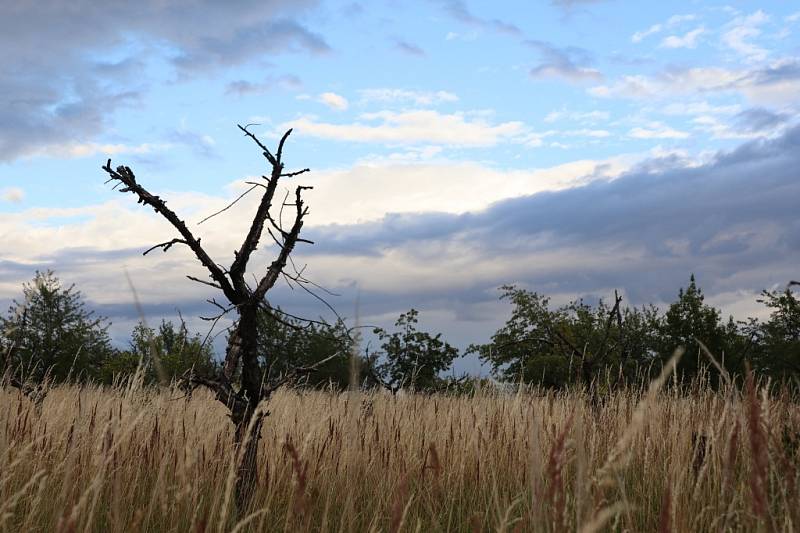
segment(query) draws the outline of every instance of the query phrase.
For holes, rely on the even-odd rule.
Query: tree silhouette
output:
[[[308,168],[294,172],[285,172],[283,158],[284,145],[292,130],[288,130],[281,138],[274,153],[243,125],[238,128],[259,147],[268,164],[269,175],[256,182],[249,182],[251,188],[214,216],[230,208],[251,191],[261,189],[261,198],[249,228],[229,267],[225,268],[212,259],[186,224],[160,197],[151,193],[140,184],[128,166],[118,166],[113,170],[110,158],[103,168],[120,192],[135,194],[138,202],[152,208],[176,229],[180,236],[149,248],[144,254],[157,249],[167,250],[175,245],[187,245],[208,272],[210,281],[187,276],[192,280],[221,291],[228,303],[223,304],[210,300],[220,311],[214,321],[232,312],[236,318],[229,335],[222,369],[214,379],[188,374],[185,382],[192,387],[202,385],[212,390],[218,400],[228,407],[235,429],[234,438],[239,454],[236,488],[236,501],[240,510],[244,510],[252,494],[258,474],[257,452],[263,418],[268,414],[258,405],[281,385],[296,375],[311,371],[314,367],[298,367],[271,382],[266,381],[259,359],[258,326],[259,311],[267,311],[276,320],[282,320],[281,312],[268,305],[265,297],[282,275],[303,287],[310,282],[299,272],[286,272],[290,255],[299,242],[312,243],[299,237],[308,211],[302,197],[303,191],[312,187],[296,186],[293,201],[274,202],[278,185],[282,180],[309,172]],[[278,247],[277,255],[260,278],[254,278],[255,285],[251,286],[246,280],[247,266],[266,229]],[[281,216],[284,207],[294,208],[294,218],[290,228],[284,229]],[[279,211],[277,215],[273,212],[276,202]]]

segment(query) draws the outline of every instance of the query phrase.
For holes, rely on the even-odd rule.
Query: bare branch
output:
[[[337,351],[337,352],[311,365],[295,368],[290,372],[267,387],[263,389],[262,395],[262,399],[266,399],[274,392],[284,385],[295,380],[299,377],[313,372],[326,363],[342,355],[342,353]]]
[[[180,381],[182,387],[190,392],[200,386],[203,386],[214,392],[216,399],[227,406],[230,411],[230,417],[237,425],[245,418],[248,411],[252,412],[259,401],[250,401],[239,393],[235,391],[230,381],[224,378],[212,379],[194,375],[190,368],[182,377]]]
[[[289,191],[287,190],[281,203],[281,205],[278,216],[278,226],[275,226],[280,230],[282,234],[285,233],[282,228],[283,222],[283,208],[287,205],[286,203],[286,199],[287,199],[289,195]]]
[[[185,276],[191,280],[199,283],[219,289],[223,288],[217,284],[203,280],[197,278],[189,275]]]
[[[251,138],[264,150],[264,154],[272,166],[271,175],[261,201],[252,221],[249,231],[240,248],[230,269],[230,273],[234,286],[240,291],[244,292],[244,274],[249,258],[258,245],[264,228],[264,223],[268,218],[273,198],[284,166],[280,160],[283,145],[291,130],[284,134],[279,145],[277,158],[275,158],[257,137],[243,127],[239,126],[242,131]]]
[[[212,317],[206,317],[200,316],[201,319],[207,321],[216,321],[223,316],[232,311],[236,309],[236,306],[234,305],[227,307],[223,306],[213,299],[208,299],[207,302],[217,307],[221,310],[221,313]]]
[[[311,325],[310,321],[304,326],[299,326],[283,319],[278,315],[273,313],[274,310],[271,308],[266,308],[267,312],[269,313],[271,318],[277,322],[296,331],[307,331]]]
[[[182,239],[175,238],[170,241],[158,244],[152,247],[145,251],[142,255],[146,255],[150,252],[158,248],[163,248],[163,252],[167,251],[175,244],[184,244],[188,245],[188,242]]]
[[[294,177],[311,171],[310,170],[309,168],[307,168],[301,169],[303,170],[287,173],[285,173],[281,174],[281,177]]]
[[[261,308],[265,310],[271,314],[271,316],[274,316],[273,313],[280,313],[280,314],[291,318],[297,320],[305,322],[309,324],[313,324],[325,326],[328,326],[329,324],[323,321],[319,320],[310,319],[302,317],[289,313],[278,308],[273,307],[266,302],[261,302]],[[285,322],[281,322],[285,324]]]
[[[295,220],[291,230],[287,234],[282,248],[278,256],[270,266],[267,272],[261,280],[253,293],[254,300],[258,301],[262,300],[267,291],[272,288],[286,265],[287,259],[298,241],[300,231],[303,225],[303,218],[307,213],[307,209],[304,209],[301,195],[302,191],[311,187],[306,187],[298,186],[296,189],[296,200],[297,208]]]
[[[216,216],[229,209],[243,198],[250,192],[258,186],[264,186],[256,183],[250,188],[225,207],[222,209],[208,216],[201,220],[198,224],[199,225],[208,220]]]
[[[166,206],[165,202],[145,189],[137,183],[135,176],[129,167],[119,166],[114,170],[111,166],[111,161],[109,158],[106,165],[101,168],[110,176],[109,181],[117,181],[125,186],[120,192],[131,192],[137,196],[138,202],[149,206],[165,218],[178,230],[186,244],[190,247],[204,267],[210,272],[213,279],[218,283],[229,300],[236,303],[240,299],[223,272],[213,261],[200,244],[200,240],[195,238],[184,222],[170,209]]]
[[[237,125],[240,130],[244,132],[246,136],[250,137],[262,150],[264,155],[273,166],[277,164],[276,160],[267,147],[253,134],[247,128],[252,125],[257,125],[255,124],[249,124],[245,126]],[[282,148],[282,141],[281,146]]]
[[[277,159],[278,163],[280,163],[282,158],[282,153],[284,144],[287,139],[294,129],[290,128],[284,134],[279,143],[279,144],[277,152]]]

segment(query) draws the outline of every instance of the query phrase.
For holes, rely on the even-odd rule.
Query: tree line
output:
[[[797,386],[800,382],[800,300],[791,289],[762,291],[759,301],[769,310],[769,319],[737,321],[708,304],[693,275],[686,287],[679,290],[676,299],[663,311],[652,305],[628,308],[615,293],[612,303],[601,300],[593,305],[580,300],[554,307],[545,295],[512,285],[501,287],[501,298],[511,305],[511,316],[486,344],[470,346],[464,353],[475,354],[491,367],[493,377],[500,381],[558,388],[601,380],[608,385],[624,385],[650,378],[680,345],[687,350],[676,371],[677,378],[688,382],[703,371],[713,385],[721,379],[717,363],[729,376],[743,376],[747,365],[763,377]],[[96,382],[110,385],[128,379],[140,368],[146,383],[169,383],[190,371],[199,376],[214,376],[220,365],[209,336],[189,332],[185,324],[163,320],[156,328],[140,322],[134,327],[126,348],[114,348],[108,333],[109,322],[88,309],[81,293],[74,285],[65,286],[52,271],[37,272],[33,280],[23,285],[22,298],[14,301],[0,323],[0,348],[4,357],[2,369],[6,378],[22,383]],[[383,387],[395,392],[404,387],[419,391],[470,390],[479,378],[452,375],[453,361],[462,354],[439,334],[419,329],[419,312],[413,309],[400,315],[392,329],[374,328],[378,349],[360,352],[358,338],[343,322],[303,321],[263,310],[258,314],[257,340],[260,365],[268,382],[296,369],[327,360],[301,381],[304,386],[343,390],[355,383],[360,387]]]

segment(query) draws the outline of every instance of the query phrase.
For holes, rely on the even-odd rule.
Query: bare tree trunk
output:
[[[245,512],[251,500],[256,488],[258,477],[258,450],[263,417],[257,414],[257,420],[253,420],[251,415],[250,420],[245,421],[236,428],[234,439],[237,452],[241,453],[237,467],[237,475],[235,491],[237,510],[241,513]]]
[[[249,502],[254,491],[258,477],[258,449],[262,424],[264,415],[255,411],[262,397],[262,371],[258,361],[257,329],[256,325],[258,309],[257,305],[246,305],[239,308],[239,321],[229,341],[227,360],[239,359],[242,365],[241,386],[240,395],[245,401],[240,403],[238,409],[232,409],[231,418],[235,425],[234,444],[239,457],[237,468],[236,498],[238,510],[243,511]]]

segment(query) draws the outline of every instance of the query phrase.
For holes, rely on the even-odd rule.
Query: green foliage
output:
[[[393,390],[403,387],[410,387],[416,390],[429,391],[438,389],[441,384],[440,372],[447,370],[458,355],[458,350],[441,339],[441,333],[434,335],[416,329],[418,311],[412,309],[400,315],[394,326],[400,330],[390,333],[381,328],[375,328],[374,332],[382,342],[382,363],[377,364],[376,370],[382,381]]]
[[[781,292],[764,290],[758,301],[765,304],[771,311],[770,317],[765,323],[758,325],[756,329],[751,331],[753,358],[757,367],[764,373],[778,380],[792,380],[796,382],[800,376],[800,299],[788,288]]]
[[[210,343],[204,343],[200,334],[190,335],[184,323],[177,327],[171,322],[163,320],[157,331],[141,322],[137,324],[132,332],[128,350],[123,351],[105,360],[102,370],[102,381],[107,382],[133,375],[141,361],[146,383],[168,382],[181,376],[191,368],[196,375],[211,377],[216,368],[213,351]]]
[[[720,311],[705,303],[702,291],[697,285],[694,275],[691,275],[688,287],[679,291],[677,300],[670,305],[665,314],[662,327],[659,351],[662,358],[665,362],[679,345],[686,349],[686,353],[675,372],[681,378],[688,379],[696,375],[702,367],[708,368],[708,361],[706,355],[702,353],[697,340],[701,341],[717,359],[725,358],[725,364],[733,374],[741,371],[741,352],[736,349],[739,344],[739,328],[732,318],[725,325],[722,321]],[[711,376],[717,376],[712,371]]]
[[[481,358],[492,365],[493,371],[499,378],[510,381],[522,380],[548,387],[559,387],[576,382],[589,383],[601,369],[611,366],[622,367],[625,375],[634,375],[637,364],[651,360],[654,354],[653,346],[658,335],[660,320],[654,307],[620,309],[601,301],[594,308],[581,300],[574,301],[555,309],[550,309],[548,298],[537,293],[511,286],[503,286],[501,299],[509,299],[513,306],[511,318],[493,335],[491,344],[470,347],[469,352],[478,353]]]
[[[699,347],[700,340],[733,377],[743,374],[746,360],[757,373],[800,386],[800,298],[788,288],[782,291],[763,291],[759,300],[770,310],[769,320],[723,321],[720,311],[705,303],[705,297],[692,275],[686,288],[679,289],[677,299],[662,313],[653,305],[637,308],[610,305],[602,300],[593,306],[579,300],[552,309],[547,296],[513,286],[503,286],[501,298],[513,304],[510,318],[485,345],[471,346],[467,353],[475,353],[491,365],[494,376],[502,380],[535,384],[550,388],[601,381],[606,387],[650,378],[680,345],[688,350],[677,370],[677,376],[688,381],[702,371],[715,385],[720,378]],[[197,375],[212,376],[217,368],[212,347],[198,334],[190,335],[184,324],[163,321],[156,330],[139,323],[133,330],[128,349],[120,351],[112,349],[107,332],[108,322],[87,309],[80,292],[74,286],[64,287],[52,271],[46,271],[24,285],[22,302],[14,301],[5,318],[0,316],[0,371],[7,367],[19,381],[41,382],[47,374],[55,383],[70,379],[110,382],[132,375],[142,362],[146,382],[171,381],[192,368]],[[354,378],[363,387],[384,386],[393,390],[408,386],[417,390],[467,393],[492,383],[466,377],[441,377],[458,355],[458,350],[441,339],[442,335],[418,331],[418,312],[413,309],[399,316],[393,332],[375,328],[382,350],[365,356],[353,356],[355,340],[344,323],[307,323],[279,312],[262,311],[258,318],[258,353],[268,381],[336,355],[307,378],[305,385],[345,390]]]
[[[310,366],[333,355],[337,356],[319,367],[316,371],[309,375],[306,384],[313,387],[331,386],[341,391],[348,387],[351,377],[351,356],[353,340],[344,324],[339,321],[332,325],[328,324],[308,323],[283,315],[278,311],[273,314],[261,311],[258,320],[258,349],[260,361],[267,375],[268,381],[290,372],[295,368]]]
[[[64,287],[52,271],[42,272],[37,271],[33,280],[23,285],[23,298],[21,302],[14,300],[6,317],[0,319],[0,341],[10,371],[23,381],[41,382],[47,375],[53,382],[62,382],[68,379],[87,380],[98,378],[104,361],[114,353],[107,332],[108,325],[105,318],[95,316],[93,311],[87,310],[81,294],[74,286]]]
[[[667,360],[679,345],[688,350],[678,369],[678,376],[688,380],[697,375],[702,369],[708,371],[713,383],[717,382],[718,376],[700,350],[698,339],[717,357],[731,374],[741,373],[753,340],[746,334],[747,328],[731,319],[723,323],[720,311],[704,302],[704,295],[691,275],[688,287],[679,291],[677,300],[662,314],[652,305],[639,308],[616,308],[601,301],[594,307],[578,301],[550,310],[548,297],[513,286],[504,286],[501,298],[510,300],[513,306],[511,318],[493,336],[490,344],[469,348],[492,365],[494,373],[502,379],[513,381],[520,380],[555,388],[574,383],[588,384],[600,375],[615,375],[626,380],[645,379],[660,367],[660,363]],[[792,307],[790,302],[781,300],[782,304],[780,316],[785,317]]]

